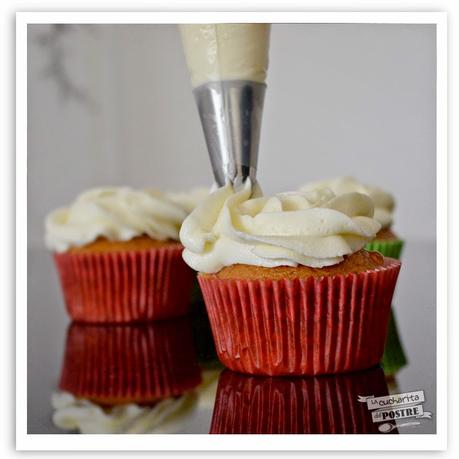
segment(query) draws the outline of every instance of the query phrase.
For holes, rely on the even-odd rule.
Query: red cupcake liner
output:
[[[367,395],[382,396],[389,394],[383,370],[378,367],[370,370],[340,375],[299,378],[288,378],[251,376],[241,375],[227,370],[222,373],[219,380],[215,405],[210,430],[211,434],[369,434],[379,433],[378,424],[373,423],[371,413],[367,408],[367,404],[358,401],[358,397]]]
[[[190,296],[194,273],[185,263],[182,258],[182,246],[178,245],[171,247],[164,247],[147,250],[94,253],[59,253],[54,255],[62,286],[67,310],[72,320],[95,323],[99,322],[114,323],[154,320],[172,318],[186,314],[189,310]]]
[[[147,403],[166,398],[180,395],[201,383],[201,374],[193,343],[191,324],[187,319],[178,319],[173,321],[165,321],[144,325],[118,325],[104,326],[73,323],[68,329],[66,347],[59,386],[61,390],[72,393],[76,397],[88,399],[102,404],[111,405],[126,403]]]
[[[377,365],[383,354],[392,298],[400,267],[400,261],[385,258],[384,265],[371,271],[343,275],[287,280],[232,280],[203,276],[198,277],[207,308],[218,355],[223,364],[234,371],[252,374],[279,375],[308,375],[331,374],[360,370]]]

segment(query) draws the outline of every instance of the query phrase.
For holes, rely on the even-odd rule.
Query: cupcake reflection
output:
[[[121,325],[107,326],[72,324],[68,330],[66,348],[59,387],[61,392],[53,395],[52,403],[55,410],[53,420],[57,426],[66,429],[78,430],[83,433],[159,432],[172,431],[179,428],[177,422],[184,419],[192,412],[197,400],[196,387],[201,383],[201,373],[193,343],[191,325],[188,318],[141,325]]]
[[[211,434],[350,434],[381,433],[377,424],[372,422],[371,413],[365,404],[358,401],[358,396],[369,394],[376,396],[389,395],[383,371],[379,366],[372,369],[354,373],[328,376],[294,378],[276,377],[258,377],[238,374],[226,369],[220,377],[210,431]],[[391,429],[390,433],[397,433],[397,428]]]

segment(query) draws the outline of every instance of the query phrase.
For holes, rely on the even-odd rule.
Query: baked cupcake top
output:
[[[334,265],[343,261],[344,257],[358,251],[374,238],[381,226],[373,217],[374,208],[372,200],[366,195],[359,193],[348,193],[337,197],[331,190],[323,188],[310,192],[299,192],[283,193],[270,197],[251,198],[251,185],[249,180],[239,192],[234,192],[230,184],[215,191],[184,220],[180,233],[180,240],[185,247],[183,258],[193,269],[205,273],[216,273],[226,266],[237,264],[245,264],[265,267],[294,266],[302,265],[317,268]]]
[[[395,206],[395,200],[391,194],[377,187],[368,185],[358,182],[355,178],[349,177],[342,177],[333,179],[315,182],[304,185],[300,187],[300,191],[311,191],[316,189],[327,188],[331,189],[337,196],[348,193],[354,192],[366,194],[371,198],[374,204],[374,217],[381,225],[382,229],[390,228],[393,222],[393,214]]]
[[[123,187],[105,187],[92,189],[80,194],[70,206],[52,211],[45,220],[46,240],[47,248],[59,252],[65,251],[72,247],[79,247],[92,242],[101,237],[114,241],[126,241],[141,235],[146,235],[155,240],[178,240],[180,226],[188,213],[185,208],[179,205],[160,192],[149,192]]]

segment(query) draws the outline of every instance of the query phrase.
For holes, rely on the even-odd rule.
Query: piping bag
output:
[[[252,194],[261,194],[256,178],[259,143],[267,74],[270,28],[270,24],[191,24],[180,26],[182,41],[198,110],[216,183],[219,187],[231,182],[236,190],[249,178],[252,183]]]

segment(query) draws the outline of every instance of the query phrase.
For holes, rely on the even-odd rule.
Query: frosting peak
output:
[[[186,262],[196,270],[208,273],[214,273],[226,266],[237,264],[247,264],[267,267],[303,265],[313,267],[321,267],[333,265],[342,261],[344,256],[355,252],[364,247],[366,243],[373,239],[380,227],[379,223],[373,220],[373,203],[368,196],[358,193],[350,193],[337,197],[330,189],[321,189],[310,192],[299,192],[283,193],[270,197],[251,198],[251,185],[249,180],[241,191],[234,192],[231,185],[227,185],[214,192],[185,219],[180,232],[180,238],[185,248],[183,255]]]
[[[110,240],[129,240],[144,233],[154,239],[161,240],[171,239],[178,240],[180,226],[188,212],[181,206],[175,203],[160,192],[149,192],[123,187],[107,187],[91,189],[79,195],[73,203],[67,208],[60,208],[52,212],[47,216],[45,224],[46,234],[46,243],[49,248],[58,252],[62,252],[74,246],[81,246],[89,243],[100,237],[105,237]]]
[[[300,191],[309,191],[322,188],[330,188],[337,196],[347,193],[354,192],[366,194],[372,199],[375,208],[374,213],[374,218],[381,224],[382,228],[389,228],[393,222],[393,213],[395,206],[395,202],[393,196],[380,188],[363,184],[351,177],[343,177],[339,178],[315,182],[300,187]]]

